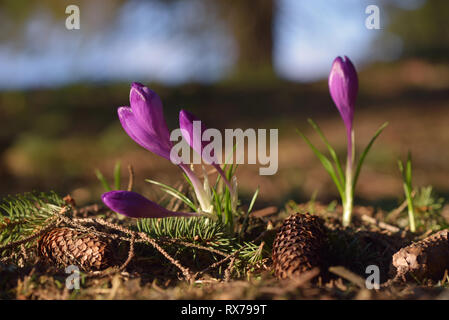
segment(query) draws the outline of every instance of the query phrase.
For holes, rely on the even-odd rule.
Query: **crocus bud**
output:
[[[139,83],[133,83],[130,90],[130,107],[123,106],[118,109],[118,115],[123,128],[126,132],[133,140],[146,149],[154,153],[167,159],[170,159],[170,153],[172,146],[170,139],[170,134],[163,115],[162,103],[158,95],[153,91]]]
[[[344,58],[338,57],[334,60],[328,80],[330,93],[332,98],[340,113],[348,132],[352,131],[352,127],[355,103],[358,91],[358,80],[357,73],[354,66],[348,57],[345,56]]]
[[[185,216],[186,217],[199,216],[195,213],[173,212],[166,209],[135,192],[117,190],[119,191],[113,191],[107,192],[102,195],[102,200],[106,206],[107,206],[112,210],[131,218],[154,218],[177,217]]]
[[[205,162],[214,166],[218,173],[219,173],[231,192],[232,193],[233,189],[227,178],[225,174],[221,168],[217,159],[213,151],[205,157],[203,157],[203,149],[207,146],[209,142],[202,140],[203,133],[208,129],[203,122],[191,113],[185,110],[181,110],[179,116],[179,121],[183,136],[191,147],[193,149],[202,157]]]
[[[209,142],[207,141],[202,141],[202,137],[207,128],[203,122],[191,113],[185,110],[181,110],[179,115],[179,119],[180,129],[182,130],[182,134],[192,149],[193,149],[201,156],[203,156],[202,152],[204,148]],[[211,159],[203,159],[209,163],[217,163],[217,161],[214,157],[214,155],[212,155]]]
[[[140,83],[135,82],[131,84],[130,95],[130,106],[140,126],[145,129],[151,134],[162,140],[169,140],[170,135],[163,113],[163,106],[160,97],[153,91]]]
[[[118,110],[118,115],[123,128],[128,135],[137,143],[144,148],[158,155],[167,159],[170,159],[170,153],[172,145],[170,141],[162,141],[139,125],[136,117],[131,108],[127,107],[120,107]]]

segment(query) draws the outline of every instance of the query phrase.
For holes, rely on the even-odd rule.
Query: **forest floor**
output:
[[[391,264],[393,254],[403,247],[428,236],[432,231],[411,234],[406,228],[399,227],[393,219],[398,219],[401,208],[388,214],[370,207],[355,206],[353,223],[350,228],[343,228],[340,221],[341,207],[332,202],[329,206],[313,202],[302,204],[290,202],[280,214],[273,214],[272,210],[254,211],[256,224],[269,224],[273,229],[265,233],[259,245],[269,252],[259,262],[237,272],[229,268],[229,261],[222,265],[223,269],[203,273],[192,281],[184,279],[179,269],[157,252],[149,251],[141,244],[137,244],[131,261],[122,271],[117,268],[126,258],[126,254],[121,256],[122,262],[106,270],[106,273],[82,273],[80,290],[69,290],[65,285],[67,275],[62,268],[37,258],[37,262],[27,263],[22,267],[12,264],[0,264],[0,296],[4,299],[211,299],[422,299],[447,299],[449,296],[447,272],[439,281],[392,281],[394,274]],[[327,232],[326,240],[328,256],[325,266],[302,274],[294,279],[278,280],[273,276],[270,247],[276,232],[285,217],[296,212],[310,212],[324,219]],[[380,271],[380,289],[367,289],[365,281],[369,274],[365,268],[370,265],[378,266]],[[202,269],[193,263],[191,254],[177,258],[193,273]],[[231,272],[226,276],[225,265]],[[114,220],[120,225],[124,220]]]

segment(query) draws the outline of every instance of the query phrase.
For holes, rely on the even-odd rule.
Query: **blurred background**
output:
[[[355,117],[356,145],[360,150],[385,120],[391,123],[373,147],[360,177],[357,193],[358,202],[379,205],[396,205],[403,197],[401,177],[396,164],[398,158],[405,158],[408,150],[412,151],[415,186],[433,185],[440,195],[449,195],[449,5],[447,0],[385,0],[381,1],[339,0],[271,0],[249,1],[225,0],[69,0],[0,0],[0,196],[34,190],[54,190],[61,194],[71,193],[79,204],[98,201],[103,190],[94,173],[97,167],[111,180],[115,162],[121,161],[124,182],[127,178],[126,165],[133,164],[136,176],[135,189],[154,199],[161,195],[142,180],[149,178],[174,185],[180,181],[180,171],[169,162],[139,147],[122,130],[115,110],[128,102],[130,82],[139,81],[154,89],[162,98],[169,129],[178,127],[178,110],[186,107],[213,128],[279,128],[279,170],[275,176],[258,176],[259,165],[241,165],[237,172],[242,197],[249,197],[260,184],[261,190],[258,206],[272,205],[281,206],[288,200],[306,201],[314,196],[322,202],[337,198],[336,189],[315,156],[295,132],[298,127],[314,142],[320,142],[305,120],[310,117],[318,122],[343,159],[345,152],[345,129],[328,93],[327,78],[333,59],[340,54],[349,56],[359,72],[360,88]],[[80,30],[69,30],[65,28],[66,6],[76,4],[80,9]],[[366,6],[375,4],[380,8],[380,30],[365,28]]]

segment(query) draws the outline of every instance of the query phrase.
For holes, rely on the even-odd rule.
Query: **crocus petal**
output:
[[[189,167],[185,164],[181,163],[179,166],[185,173],[190,180],[191,182],[197,198],[200,204],[202,211],[209,213],[211,213],[213,209],[213,207],[211,203],[211,201],[203,187],[203,185],[193,171],[189,169]]]
[[[127,191],[117,191],[113,191],[107,192],[102,195],[102,200],[107,207],[116,212],[132,218],[155,218],[176,217],[185,216],[183,217],[199,216],[195,213],[173,212],[166,209],[135,192]]]
[[[207,130],[207,128],[204,123],[193,114],[185,110],[181,110],[179,116],[179,121],[183,136],[189,144],[201,157],[203,156],[202,151],[209,142],[202,140],[203,133]],[[207,163],[211,164],[217,171],[221,176],[231,192],[232,194],[232,188],[225,174],[221,168],[213,152],[212,153],[209,159],[202,159]],[[194,122],[199,121],[201,124],[200,129],[201,127],[200,133],[194,133]],[[198,138],[198,134],[200,135]]]
[[[345,56],[344,58],[338,57],[334,60],[329,77],[329,87],[331,96],[339,111],[348,131],[352,130],[355,103],[358,91],[358,80],[357,73],[352,63],[349,58]]]
[[[179,121],[180,127],[182,131],[183,136],[191,147],[200,155],[202,155],[202,151],[208,142],[202,140],[203,133],[208,129],[203,122],[191,113],[185,110],[181,110],[179,116]],[[201,124],[199,132],[194,132],[194,121]]]
[[[163,113],[163,106],[160,98],[155,92],[139,83],[136,82],[132,84],[130,91],[130,106],[140,126],[151,134],[157,137],[163,143],[170,141],[170,135]]]
[[[166,142],[161,141],[158,137],[154,135],[142,128],[137,120],[137,118],[131,108],[127,107],[120,107],[118,110],[118,115],[123,128],[125,131],[133,140],[146,149],[158,155],[167,159],[170,159],[171,143],[170,141]]]

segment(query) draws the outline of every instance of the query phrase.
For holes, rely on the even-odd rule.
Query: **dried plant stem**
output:
[[[16,248],[14,247],[20,246],[32,240],[48,231],[53,228],[56,224],[57,223],[52,223],[46,227],[21,240],[11,242],[6,245],[0,247],[0,252],[11,248]]]
[[[73,214],[76,218],[76,216],[82,214],[86,214],[90,213],[97,214],[103,211],[105,211],[108,209],[104,206],[102,206],[97,204],[93,204],[93,205],[86,206],[82,208],[73,210]]]
[[[28,257],[26,248],[25,248],[24,244],[22,244],[20,245],[21,251],[21,252],[25,260],[27,260]]]
[[[131,237],[129,246],[129,250],[127,260],[120,266],[119,271],[123,271],[130,262],[134,256],[134,249],[135,237],[134,233]]]
[[[122,232],[131,236],[132,238],[137,236],[144,241],[149,243],[157,250],[168,260],[173,264],[179,269],[180,269],[187,281],[191,279],[191,275],[189,270],[181,265],[179,261],[170,256],[156,241],[148,236],[142,232],[136,232],[115,224],[106,221],[98,218],[94,218],[89,220],[85,219],[83,220],[91,222],[92,221],[97,223]]]
[[[366,222],[377,226],[381,228],[389,231],[393,233],[397,233],[397,232],[401,231],[401,229],[397,227],[378,220],[372,217],[366,215],[362,215],[361,219]]]
[[[236,259],[235,255],[234,257],[232,257],[228,266],[225,271],[225,282],[229,282],[230,280],[232,269],[234,265],[234,263]]]
[[[400,206],[392,211],[388,216],[387,219],[390,221],[392,221],[396,219],[405,208],[407,208],[407,200],[404,200]],[[413,195],[414,197],[414,193],[413,191]]]
[[[108,223],[102,219],[92,218],[79,218],[72,221],[67,221],[67,223],[70,223],[75,226],[80,227],[88,231],[93,231],[90,229],[85,227],[75,222],[84,223],[92,223],[92,224],[96,223],[104,225],[122,232],[131,235],[133,231],[126,229],[114,224]],[[197,244],[186,242],[179,239],[167,238],[160,238],[159,240],[164,242],[177,243],[181,244],[187,247],[191,247],[207,251],[223,256],[227,256],[227,254],[219,250],[202,246]],[[113,237],[115,239],[119,239],[125,241],[130,241],[129,238],[121,237],[97,231],[95,231],[98,235],[105,236]],[[146,242],[142,239],[136,239],[135,242]]]
[[[366,288],[365,284],[365,280],[363,278],[349,270],[342,266],[333,266],[328,268],[328,270],[333,273],[355,284],[361,288],[361,289],[365,289]]]
[[[227,261],[231,259],[235,259],[237,256],[246,246],[242,246],[241,248],[228,255],[221,260],[218,261],[212,264],[206,268],[200,271],[195,274],[195,278],[204,273],[219,266]],[[268,232],[273,230],[267,230],[263,232],[255,239],[254,238],[253,242],[256,242],[264,237]]]
[[[161,247],[157,244],[155,240],[149,237],[145,234],[145,233],[141,232],[137,234],[149,243],[157,250],[168,260],[173,264],[179,269],[180,269],[187,281],[193,281],[194,279],[191,274],[188,268],[183,267],[178,260],[177,260],[172,257]]]
[[[201,245],[196,244],[183,241],[178,239],[165,238],[160,240],[169,242],[174,243],[178,243],[183,245],[187,247],[191,247],[202,250],[208,251],[225,257],[227,254],[219,250],[211,248],[205,247]]]
[[[176,212],[179,208],[182,202],[181,200],[175,197],[171,197],[171,198],[167,206],[168,209]],[[177,188],[178,193],[179,191],[181,194],[184,186],[181,182]],[[165,193],[164,197],[169,195],[168,194],[168,193]]]
[[[0,263],[5,263],[9,260],[13,258],[9,256],[1,258],[0,259]]]
[[[132,191],[134,182],[134,171],[132,165],[128,165],[129,179],[127,190],[130,191]]]

